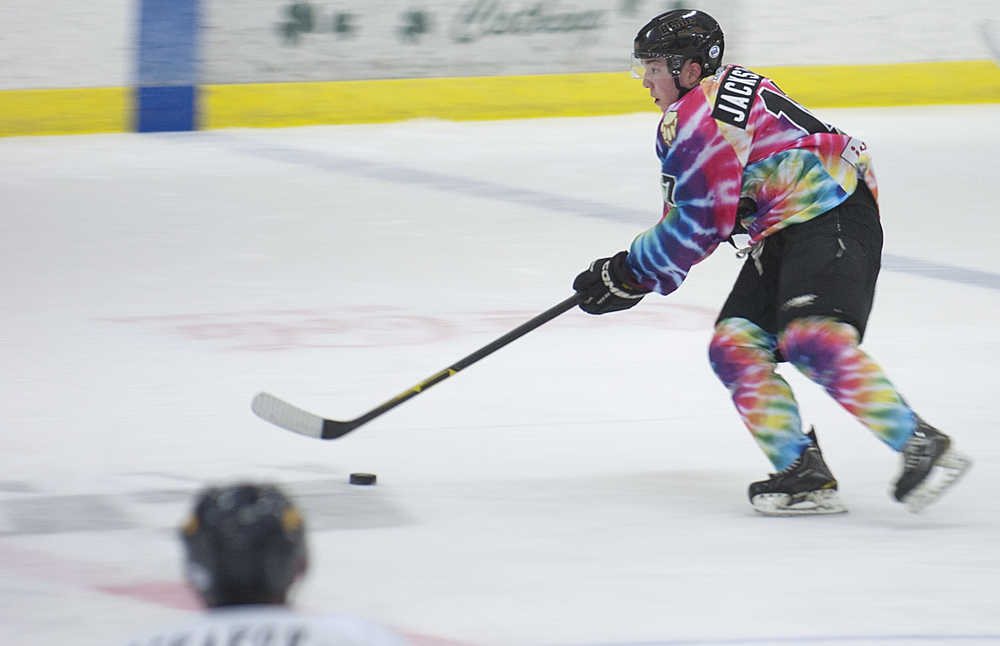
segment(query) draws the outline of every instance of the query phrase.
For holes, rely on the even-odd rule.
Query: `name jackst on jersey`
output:
[[[866,144],[822,122],[783,93],[773,81],[739,66],[728,64],[669,107],[661,119],[655,148],[661,163],[664,202],[662,218],[656,225],[635,237],[626,260],[641,284],[664,295],[677,289],[693,265],[703,260],[742,226],[754,244],[786,226],[810,220],[844,202],[854,191],[861,178],[877,198],[877,185]]]

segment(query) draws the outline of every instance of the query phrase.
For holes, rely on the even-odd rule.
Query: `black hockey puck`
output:
[[[376,483],[376,475],[371,473],[351,473],[349,479],[350,484],[359,485],[371,485]]]

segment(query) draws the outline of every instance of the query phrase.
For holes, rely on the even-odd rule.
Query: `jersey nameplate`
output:
[[[762,80],[761,76],[740,67],[733,67],[722,80],[711,116],[715,119],[742,129],[746,128],[753,102],[756,98],[756,91]]]

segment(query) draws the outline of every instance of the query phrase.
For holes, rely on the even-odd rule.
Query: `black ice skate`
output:
[[[893,497],[904,504],[905,508],[910,512],[917,513],[936,500],[952,485],[960,478],[971,465],[971,459],[953,449],[949,437],[918,418],[918,427],[902,449],[903,465],[902,472],[894,484]]]
[[[754,482],[749,486],[749,495],[750,501],[755,510],[765,515],[778,516],[842,513],[848,511],[840,500],[837,491],[838,484],[824,460],[818,444],[814,429],[810,429],[808,436],[812,442],[795,462],[779,473],[771,474],[767,480]]]

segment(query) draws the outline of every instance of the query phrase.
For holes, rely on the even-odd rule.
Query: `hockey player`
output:
[[[666,295],[677,289],[691,268],[736,234],[748,234],[748,245],[737,253],[746,260],[717,319],[708,354],[714,371],[729,391],[742,420],[777,471],[767,479],[749,485],[749,499],[755,509],[768,515],[823,514],[847,511],[837,495],[837,481],[825,463],[813,431],[804,434],[794,394],[775,368],[786,360],[821,387],[889,447],[902,454],[902,470],[890,493],[915,513],[938,498],[971,464],[952,447],[951,439],[920,418],[895,389],[876,362],[859,348],[871,309],[881,260],[882,238],[875,177],[866,144],[821,121],[783,93],[773,81],[739,65],[722,65],[724,34],[715,19],[700,11],[679,9],[660,14],[642,27],[634,41],[634,72],[662,112],[656,140],[664,202],[662,220],[635,238],[628,250],[594,261],[573,283],[585,312],[598,314],[630,308],[651,290]]]
[[[304,520],[298,508],[275,486],[238,484],[219,488],[209,488],[198,495],[193,511],[181,531],[185,557],[185,573],[189,583],[209,610],[199,619],[187,625],[129,642],[130,646],[256,644],[280,646],[406,646],[409,642],[388,629],[357,618],[342,616],[307,616],[293,612],[288,606],[289,588],[306,572],[307,560]]]

